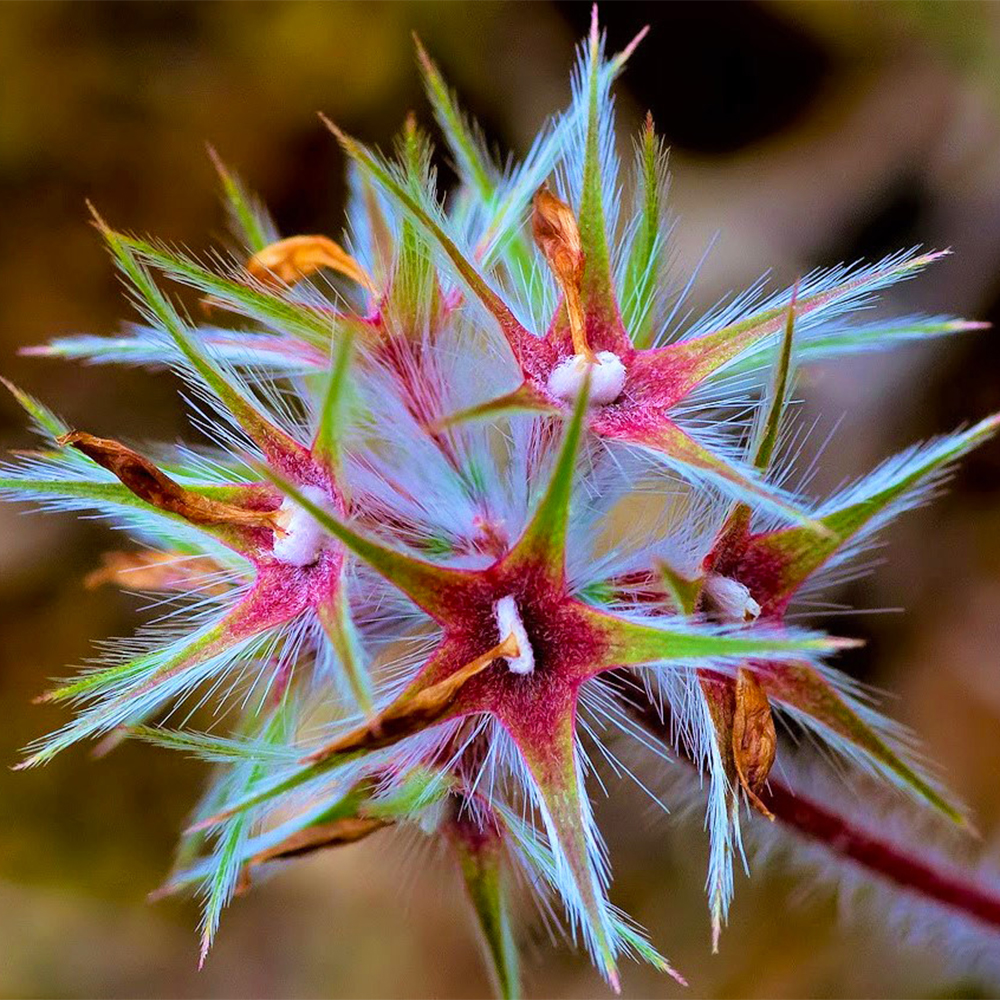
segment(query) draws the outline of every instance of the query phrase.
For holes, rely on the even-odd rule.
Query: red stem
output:
[[[799,835],[822,844],[827,850],[846,858],[904,889],[963,913],[994,928],[1000,928],[1000,897],[965,877],[908,853],[903,848],[878,834],[854,824],[841,814],[802,795],[772,778],[760,798],[778,821],[795,830]],[[642,691],[622,677],[614,677],[615,686],[624,695],[629,712],[646,728],[660,739],[669,739],[670,727],[669,717],[661,718],[659,710],[646,699]]]
[[[902,848],[866,829],[851,824],[847,819],[830,809],[804,797],[772,779],[761,798],[778,820],[794,828],[801,835],[821,843],[829,850],[867,868],[903,888],[965,913],[984,923],[1000,929],[1000,899],[983,888],[955,873],[933,867],[929,862],[909,855]]]

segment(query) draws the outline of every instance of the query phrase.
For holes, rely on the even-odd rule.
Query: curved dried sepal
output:
[[[193,288],[210,297],[214,305],[224,308],[235,314],[264,324],[280,337],[298,337],[314,350],[323,352],[325,362],[332,334],[344,326],[353,326],[361,331],[370,330],[370,324],[363,318],[296,301],[254,283],[236,280],[203,267],[198,261],[180,252],[122,234],[113,234],[118,241],[145,262],[179,283]]]
[[[742,666],[737,672],[732,727],[732,754],[735,771],[751,805],[766,818],[773,820],[773,815],[764,805],[759,797],[775,760],[777,740],[773,717],[767,697],[752,671]]]
[[[160,510],[178,515],[195,525],[225,525],[243,528],[262,528],[273,530],[275,526],[274,512],[248,509],[209,498],[183,487],[160,470],[149,460],[119,442],[94,436],[88,433],[74,431],[58,437],[57,442],[64,447],[73,447],[116,476],[126,487],[143,501]]]
[[[341,818],[325,823],[309,826],[290,835],[279,843],[251,856],[247,863],[252,866],[274,861],[299,857],[325,849],[355,843],[390,825],[390,821],[371,817],[355,816]]]
[[[100,567],[89,572],[84,579],[84,587],[92,589],[109,584],[132,590],[197,592],[206,596],[216,596],[228,593],[230,584],[218,578],[225,570],[210,556],[193,556],[183,552],[145,550],[103,552]],[[214,577],[218,582],[208,583]]]
[[[553,273],[563,293],[563,300],[570,328],[574,353],[585,358],[591,363],[597,360],[587,341],[581,294],[584,260],[579,230],[571,207],[553,194],[545,185],[534,194],[532,206],[532,231],[535,242]]]
[[[412,693],[408,691],[367,723],[303,758],[302,763],[321,763],[337,755],[376,749],[392,745],[400,740],[441,722],[452,708],[461,689],[470,679],[480,673],[500,657],[514,657],[518,655],[518,644],[511,633],[503,641],[438,683]]]
[[[324,268],[330,269],[347,277],[374,294],[378,294],[373,282],[363,267],[335,241],[323,235],[299,235],[280,240],[265,247],[255,253],[246,264],[246,268],[251,277],[267,287],[280,288],[288,287]]]

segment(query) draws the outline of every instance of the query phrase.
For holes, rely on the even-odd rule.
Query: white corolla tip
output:
[[[733,621],[744,621],[756,619],[761,611],[761,606],[751,595],[747,587],[735,580],[721,575],[710,574],[705,583],[705,592],[714,607],[727,619]]]
[[[516,640],[519,652],[516,657],[505,657],[510,671],[517,674],[531,674],[534,670],[534,654],[520,615],[514,596],[509,595],[502,598],[495,604],[494,613],[498,628],[500,641],[512,634]]]
[[[330,536],[313,516],[290,497],[286,497],[279,508],[276,519],[279,530],[274,531],[273,554],[279,561],[301,567],[312,565],[317,561]],[[325,509],[329,504],[329,497],[323,489],[313,486],[305,486],[300,489],[301,494],[313,503]]]
[[[571,402],[576,399],[582,389],[589,367],[590,373],[590,389],[589,402],[593,405],[603,405],[613,402],[621,393],[627,377],[624,364],[617,355],[609,351],[600,351],[596,356],[600,364],[589,365],[585,357],[579,354],[572,355],[560,363],[549,375],[547,386],[550,393],[560,399]]]

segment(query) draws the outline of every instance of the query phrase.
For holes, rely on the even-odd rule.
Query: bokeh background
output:
[[[83,206],[89,197],[113,223],[205,251],[222,237],[224,224],[204,143],[210,140],[270,205],[282,232],[341,232],[344,158],[315,117],[320,108],[363,139],[386,145],[410,109],[429,125],[409,38],[415,28],[499,148],[522,154],[546,115],[566,103],[574,41],[586,31],[589,9],[584,3],[6,3],[0,5],[0,371],[84,427],[108,435],[169,440],[188,434],[171,375],[77,367],[18,356],[18,349],[62,333],[111,331],[130,313]],[[785,282],[815,266],[882,254],[913,243],[953,247],[956,254],[892,295],[891,307],[1000,320],[1000,3],[607,3],[601,14],[617,49],[648,21],[653,26],[618,90],[623,128],[634,129],[648,107],[672,146],[678,266],[692,267],[715,232],[722,233],[693,293],[702,307],[768,269]],[[16,774],[0,768],[0,995],[35,997],[463,997],[488,991],[459,891],[438,858],[388,837],[302,862],[233,905],[204,972],[196,972],[196,904],[145,901],[168,867],[173,840],[203,777],[199,765],[148,747],[126,745],[96,763],[78,748],[41,770]],[[888,561],[837,597],[849,604],[908,610],[825,622],[869,640],[847,664],[855,676],[899,693],[891,711],[919,731],[956,792],[971,805],[987,843],[997,843],[1000,815],[1000,442],[970,457],[944,501],[911,515],[891,531]],[[710,957],[702,881],[706,854],[695,818],[679,825],[651,812],[635,793],[598,804],[616,867],[615,895],[691,977],[694,996],[987,996],[991,986],[966,975],[938,975],[935,960],[839,919],[828,895],[803,892],[780,870],[741,880],[721,955]],[[0,508],[0,763],[11,765],[30,738],[65,721],[59,710],[29,704],[53,676],[89,655],[92,639],[131,632],[138,618],[137,599],[80,583],[114,539],[98,522],[31,515],[9,505]],[[829,487],[910,441],[1000,409],[1000,346],[989,331],[812,372],[805,392],[810,408],[842,421],[816,489]],[[527,987],[537,996],[601,995],[604,989],[585,962],[528,928]],[[677,996],[672,983],[631,967],[624,978],[629,996]],[[0,447],[29,446],[22,413],[1,398]]]

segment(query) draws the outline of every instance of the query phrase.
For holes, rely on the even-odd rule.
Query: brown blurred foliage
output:
[[[284,233],[341,231],[343,157],[315,117],[320,109],[366,140],[387,144],[411,107],[429,124],[409,37],[414,28],[500,148],[522,153],[545,116],[567,100],[572,47],[590,15],[585,3],[13,3],[0,8],[0,371],[94,432],[134,442],[189,435],[170,375],[79,367],[17,356],[18,348],[69,332],[110,332],[130,312],[82,205],[90,197],[112,223],[204,250],[224,235],[206,140],[264,196]],[[773,266],[777,280],[791,279],[815,265],[881,254],[915,242],[955,247],[955,256],[893,295],[893,307],[998,319],[1000,240],[1000,4],[923,2],[606,4],[612,45],[653,23],[619,91],[620,117],[635,129],[647,107],[672,144],[680,268],[692,266],[716,228],[723,233],[694,293],[701,307]],[[419,845],[385,833],[291,869],[232,906],[204,973],[196,973],[195,904],[144,902],[168,866],[172,843],[202,780],[198,765],[148,747],[125,744],[97,763],[79,748],[41,770],[0,776],[0,996],[469,996],[487,990],[458,889],[440,860]],[[908,608],[906,614],[817,621],[870,640],[846,665],[859,677],[900,694],[892,713],[918,730],[953,788],[971,804],[987,839],[998,837],[1000,734],[1000,446],[973,455],[945,501],[910,516],[889,533],[888,562],[839,597],[850,605]],[[615,899],[640,919],[703,996],[927,996],[933,962],[839,923],[828,900],[796,901],[788,877],[763,872],[739,885],[733,920],[718,957],[709,956],[699,819],[667,821],[632,790],[599,805],[616,869]],[[11,765],[29,739],[66,720],[60,709],[29,704],[53,676],[90,655],[92,639],[130,633],[137,620],[137,602],[108,588],[86,591],[82,581],[118,539],[96,522],[51,516],[26,518],[9,505],[0,508],[0,696],[4,711],[2,760]],[[1000,350],[989,332],[814,372],[806,391],[809,409],[844,418],[816,488],[829,487],[910,441],[1000,408]],[[594,995],[602,988],[582,958],[551,949],[543,933],[528,927],[528,987],[534,995]],[[21,412],[0,399],[0,446],[28,444]],[[626,995],[674,995],[674,985],[628,968]],[[977,983],[949,983],[949,995],[977,995]]]

